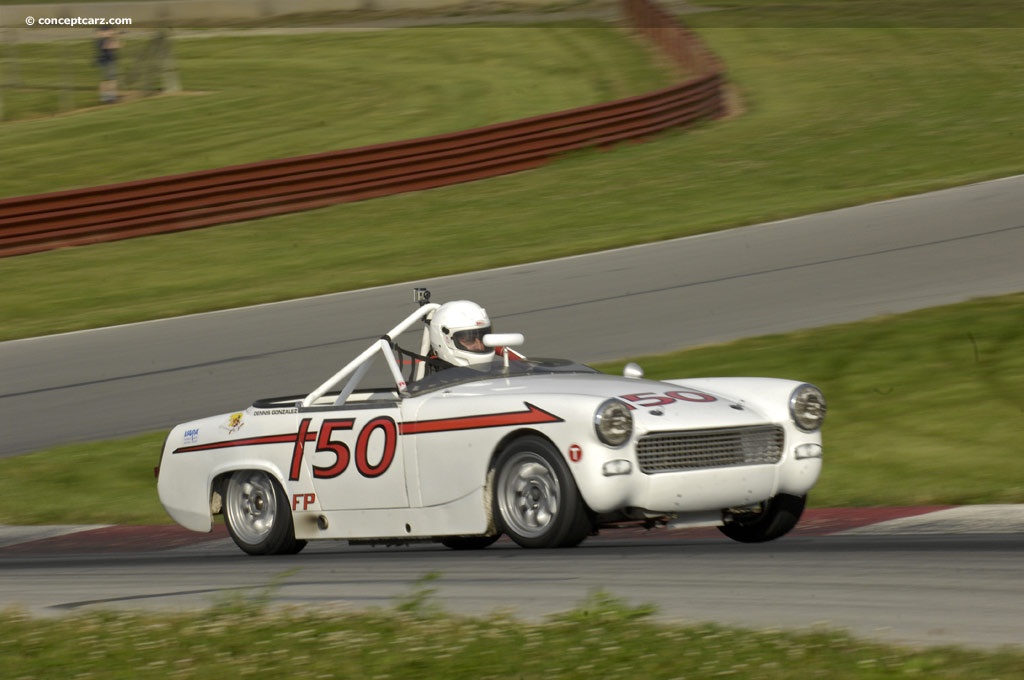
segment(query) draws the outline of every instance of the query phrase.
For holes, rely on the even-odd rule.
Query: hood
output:
[[[496,396],[513,397],[521,393],[524,401],[551,402],[563,398],[593,398],[596,404],[610,398],[616,398],[633,407],[634,425],[639,432],[702,428],[729,427],[761,424],[772,421],[750,403],[739,403],[734,399],[704,388],[698,389],[681,384],[595,373],[587,374],[525,376],[484,380],[452,387],[446,390],[454,396]]]

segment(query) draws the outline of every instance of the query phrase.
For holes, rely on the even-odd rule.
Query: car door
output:
[[[385,403],[354,408],[334,409],[312,408],[299,410],[296,448],[289,473],[292,482],[303,476],[312,480],[320,507],[326,510],[405,508],[409,506],[405,475],[405,460],[399,429],[399,411],[396,403]]]
[[[519,427],[532,413],[521,398],[504,399],[488,397],[485,390],[469,388],[456,388],[431,393],[415,400],[408,400],[402,405],[406,418],[402,430],[409,455],[416,460],[410,475],[410,485],[419,493],[418,502],[425,507],[445,505],[473,493],[484,485],[491,456],[498,441],[514,427]]]

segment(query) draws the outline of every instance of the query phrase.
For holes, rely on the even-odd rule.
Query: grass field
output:
[[[25,88],[7,91],[4,102],[8,122],[0,126],[10,143],[0,146],[0,165],[11,171],[0,186],[3,195],[18,195],[128,180],[440,134],[601,102],[651,90],[672,82],[668,73],[656,67],[641,44],[614,28],[597,24],[592,27],[509,28],[439,28],[246,36],[244,31],[225,36],[213,30],[173,40],[173,52],[185,93],[129,100],[115,107],[96,104],[98,76],[92,40],[33,43],[0,42],[0,55],[9,71],[15,64]],[[148,38],[134,38],[127,32],[120,61],[123,78],[138,68]],[[71,82],[79,110],[55,117],[62,83]],[[48,86],[40,92],[27,86]]]
[[[700,23],[705,26],[832,28],[934,28],[952,29],[973,28],[1024,28],[1024,8],[1015,0],[973,0],[969,2],[955,2],[928,0],[857,0],[853,2],[830,0],[796,0],[784,3],[766,2],[762,0],[697,0],[691,4],[716,10],[699,17]]]
[[[83,614],[54,621],[31,618],[12,612],[0,614],[5,635],[0,647],[0,663],[11,678],[55,677],[152,678],[266,677],[270,676],[377,679],[508,679],[525,677],[635,679],[736,677],[782,680],[799,671],[800,677],[860,680],[903,677],[965,680],[1019,677],[1024,668],[1024,652],[1009,650],[987,652],[949,648],[914,650],[860,641],[840,633],[821,631],[794,633],[738,630],[712,625],[667,625],[651,620],[652,606],[633,607],[597,592],[576,609],[538,624],[525,624],[499,615],[486,618],[454,617],[438,612],[426,578],[419,588],[397,603],[394,610],[357,613],[289,612],[270,611],[257,602],[226,601],[201,614],[162,615],[121,613]]]

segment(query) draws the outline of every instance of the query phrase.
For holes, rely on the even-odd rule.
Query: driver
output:
[[[429,325],[429,335],[432,357],[451,366],[480,366],[489,365],[495,355],[495,349],[483,346],[483,336],[491,332],[491,323],[485,309],[470,301],[461,300],[444,303],[434,312]]]

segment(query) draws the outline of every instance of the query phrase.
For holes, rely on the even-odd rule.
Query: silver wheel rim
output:
[[[512,456],[503,468],[498,488],[498,499],[502,517],[507,529],[521,536],[534,538],[543,535],[557,518],[560,502],[560,485],[553,469],[544,458],[534,452],[521,452]]]
[[[276,493],[272,479],[265,472],[253,472],[236,473],[230,478],[226,492],[225,511],[231,527],[238,538],[245,543],[254,545],[263,541],[273,529],[277,512],[277,502]]]

